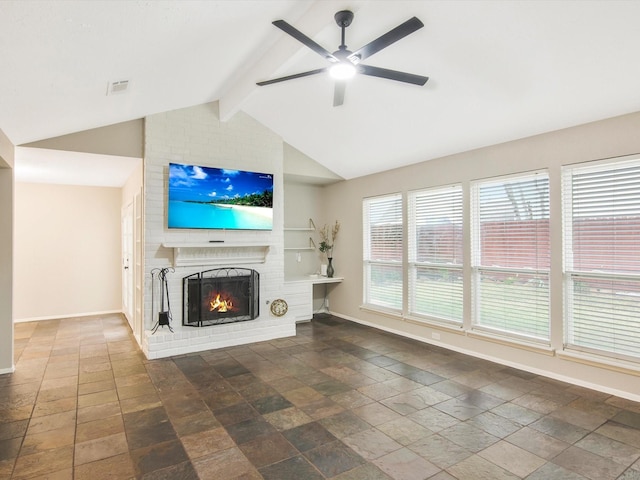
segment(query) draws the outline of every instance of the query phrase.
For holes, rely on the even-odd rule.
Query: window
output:
[[[477,182],[472,185],[472,257],[474,327],[530,340],[549,341],[549,281],[550,259],[549,216],[549,181],[546,171]]]
[[[461,324],[463,317],[463,288],[462,187],[459,185],[450,187],[411,192],[408,199],[409,215],[408,213],[409,233],[408,245],[409,263],[408,291],[409,315],[423,315]]]
[[[403,234],[402,211],[402,196],[397,194],[363,200],[364,264],[364,304],[401,311],[403,300]]]
[[[565,344],[570,347],[623,358],[640,359],[640,158],[571,166],[563,168],[565,319]]]

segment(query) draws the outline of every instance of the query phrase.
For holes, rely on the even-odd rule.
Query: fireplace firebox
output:
[[[219,268],[196,273],[183,278],[183,325],[198,327],[253,320],[259,316],[259,273],[253,269],[233,268]]]

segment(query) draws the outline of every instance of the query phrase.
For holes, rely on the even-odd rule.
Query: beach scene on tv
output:
[[[168,207],[168,228],[271,230],[273,223],[273,174],[170,163],[169,168]]]

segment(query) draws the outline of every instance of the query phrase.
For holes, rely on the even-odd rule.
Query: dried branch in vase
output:
[[[333,249],[335,245],[335,240],[339,232],[340,228],[340,223],[336,220],[333,226],[330,226],[326,224],[319,230],[321,240],[319,250],[327,255],[327,258],[332,258],[333,254]]]

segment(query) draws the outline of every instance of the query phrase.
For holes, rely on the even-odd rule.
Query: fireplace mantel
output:
[[[223,242],[189,243],[163,243],[162,247],[173,250],[173,267],[188,266],[229,265],[265,263],[267,254],[271,245],[263,243],[239,242]]]

